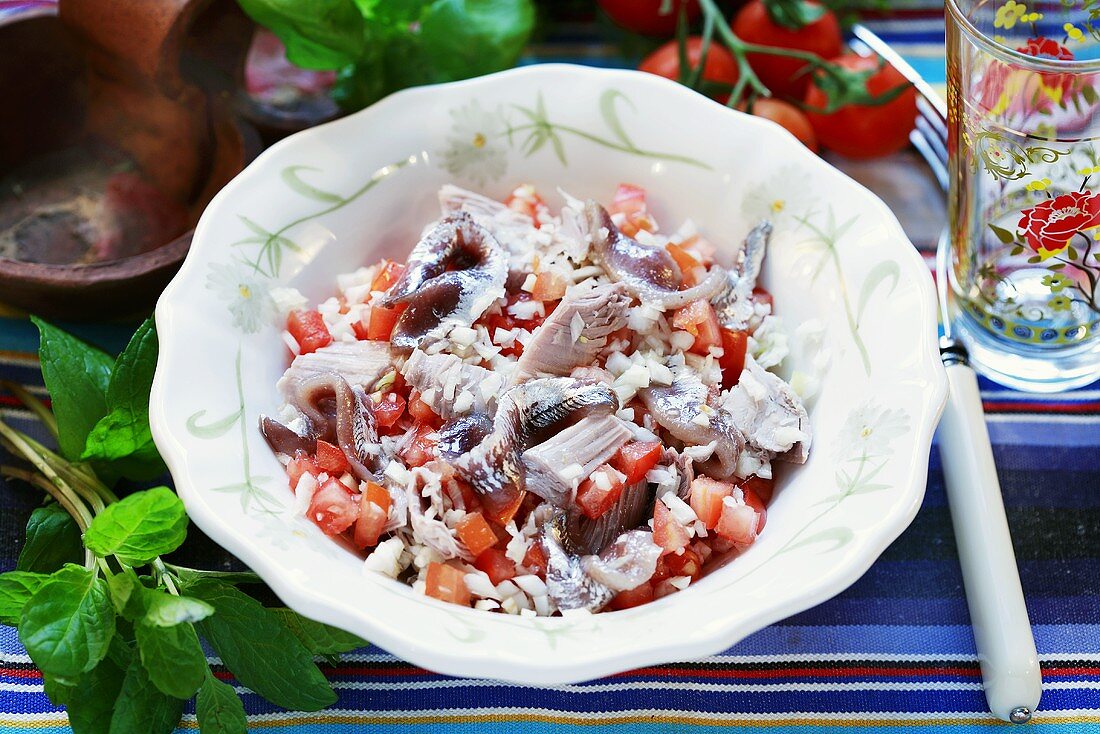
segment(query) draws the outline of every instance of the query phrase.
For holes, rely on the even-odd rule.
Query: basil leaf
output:
[[[158,345],[154,322],[151,317],[141,325],[117,360],[106,394],[107,414],[98,421],[87,437],[82,459],[103,462],[126,461],[121,474],[134,479],[150,479],[164,472],[165,468],[152,438],[148,414],[150,391],[157,361]]]
[[[247,734],[247,719],[243,704],[233,687],[208,674],[199,691],[196,700],[196,712],[197,722],[202,734]]]
[[[797,30],[815,22],[820,19],[829,11],[825,5],[805,0],[764,0],[764,7],[770,19],[778,25],[793,30]]]
[[[32,572],[15,571],[0,574],[0,623],[13,626],[19,624],[25,605],[49,578],[46,574]]]
[[[40,319],[31,317],[40,332],[39,355],[44,382],[52,402],[52,409],[58,424],[58,442],[62,455],[71,460],[78,460],[83,452],[88,434],[99,419],[108,413],[106,395],[114,361],[109,355]]]
[[[316,655],[336,655],[366,646],[368,642],[350,633],[328,625],[306,618],[287,608],[273,609],[287,627],[310,652]]]
[[[108,505],[92,522],[84,536],[85,545],[102,558],[113,554],[123,563],[133,566],[146,564],[160,555],[168,553],[179,547],[185,539],[188,521],[182,502],[168,487],[158,487],[132,494],[119,502]]]
[[[212,580],[202,580],[186,587],[187,593],[211,604],[217,610],[214,615],[198,623],[200,631],[240,682],[276,705],[292,710],[315,711],[327,707],[336,701],[336,695],[314,662],[310,652],[285,625],[279,615],[237,589]]]
[[[168,593],[157,591],[146,591],[146,610],[143,623],[158,627],[169,627],[186,623],[198,622],[214,613],[214,608],[205,602],[193,598],[177,596]]]
[[[308,69],[335,70],[352,63],[360,56],[365,45],[364,19],[353,0],[315,0],[305,3],[300,0],[239,0],[239,6],[257,23],[272,31],[285,44],[287,58],[297,66]]]
[[[82,567],[70,565],[51,576],[30,599],[24,608],[19,628],[19,636],[33,661],[44,673],[64,677],[75,677],[95,666],[106,654],[115,630],[115,611],[112,607],[106,582]]]
[[[19,554],[16,566],[16,570],[46,573],[54,573],[67,563],[79,563],[83,561],[84,555],[79,529],[76,523],[68,513],[55,502],[35,509],[28,520],[25,543]]]
[[[187,622],[168,627],[152,625],[143,621],[135,625],[136,640],[142,664],[151,682],[163,693],[182,699],[189,699],[202,685],[208,670],[207,662],[194,627]]]
[[[109,734],[112,712],[123,685],[126,670],[109,656],[100,662],[97,666],[80,677],[77,685],[69,692],[66,704],[68,718],[74,734]]]
[[[146,734],[171,734],[181,720],[184,704],[184,700],[164,694],[153,684],[137,656],[135,656],[126,671],[120,692],[115,703],[108,734],[132,734],[137,731]]]
[[[432,67],[438,80],[451,80],[473,77],[513,66],[518,59],[534,27],[535,14],[533,4],[528,0],[436,0],[420,17],[419,41],[425,59]]]

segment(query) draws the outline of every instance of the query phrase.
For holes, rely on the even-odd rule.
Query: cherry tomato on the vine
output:
[[[805,51],[829,59],[842,51],[842,38],[838,20],[832,10],[826,10],[820,18],[798,29],[793,29],[777,24],[770,16],[763,0],[751,0],[738,11],[731,24],[733,32],[743,41],[759,45]],[[776,96],[801,99],[810,81],[806,62],[798,59],[761,53],[749,53],[747,58],[751,66],[765,86]]]
[[[789,131],[812,152],[818,152],[818,141],[814,130],[806,114],[793,105],[782,101],[770,98],[759,98],[752,103],[751,114],[773,121]]]
[[[917,115],[915,90],[910,85],[905,91],[887,103],[879,105],[847,105],[830,114],[806,113],[819,141],[823,146],[848,157],[862,159],[888,155],[906,146]],[[901,73],[887,64],[872,75],[867,82],[868,92],[877,96],[908,83]],[[877,57],[862,57],[855,54],[846,54],[831,60],[849,70],[877,70],[880,62]],[[826,95],[815,83],[808,91],[805,100],[808,107],[823,108],[827,101]]]
[[[692,22],[699,17],[701,10],[697,0],[675,0],[671,5],[671,12],[664,14],[660,13],[664,0],[598,0],[598,4],[616,24],[628,30],[645,35],[666,36],[672,35],[676,30],[678,18],[682,8],[686,11],[688,21]]]
[[[731,86],[738,80],[738,65],[731,53],[716,41],[711,41],[703,67],[702,80]],[[666,43],[650,54],[639,65],[639,70],[674,80],[679,80],[680,70],[680,63],[678,42],[674,40]],[[702,39],[696,35],[686,39],[686,56],[691,69],[698,68],[701,55]]]

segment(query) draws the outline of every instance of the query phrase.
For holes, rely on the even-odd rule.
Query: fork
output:
[[[965,347],[953,338],[948,298],[949,230],[943,230],[937,252],[937,284],[943,333],[939,344],[949,383],[949,396],[939,428],[939,446],[963,580],[987,702],[992,713],[1003,720],[1021,724],[1029,722],[1042,694],[1041,672],[1015,558],[976,376],[970,366]],[[949,186],[947,106],[942,99],[898,53],[865,26],[855,25],[850,46],[860,55],[878,54],[911,82],[917,91],[918,118],[909,139],[928,164],[945,192]]]

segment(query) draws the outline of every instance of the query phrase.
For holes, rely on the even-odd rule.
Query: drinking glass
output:
[[[953,292],[953,327],[980,372],[1001,383],[1024,390],[1055,391],[1086,384],[1100,376],[1100,80],[1100,0],[1064,0],[1029,4],[1015,0],[947,0],[948,108],[951,245],[950,286]]]

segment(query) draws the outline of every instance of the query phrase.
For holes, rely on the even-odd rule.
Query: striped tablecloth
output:
[[[638,733],[743,729],[808,734],[820,732],[988,732],[1005,726],[986,713],[937,454],[933,451],[926,500],[913,525],[855,585],[827,603],[758,632],[722,654],[701,661],[669,664],[578,685],[551,688],[515,687],[489,681],[446,678],[418,669],[372,646],[347,656],[338,666],[325,669],[340,697],[333,709],[315,714],[287,714],[250,694],[244,696],[254,730],[278,732],[440,732],[566,732],[592,729]],[[983,382],[983,395],[1027,600],[1045,676],[1045,693],[1031,729],[1079,734],[1100,731],[1100,387],[1047,397],[1029,396]],[[12,629],[0,627],[0,732],[68,732],[64,713],[50,706],[40,680]],[[943,80],[942,15],[914,9],[872,24],[931,80]],[[34,330],[13,314],[0,320],[0,378],[13,379],[43,393],[36,366]],[[531,51],[533,59],[621,65],[588,25],[563,25]],[[26,488],[0,486],[0,569],[12,568],[26,517],[39,498]],[[190,563],[216,567],[230,562],[221,551],[202,538],[193,538],[182,552]],[[128,335],[128,326],[78,327],[84,337],[116,351]],[[0,415],[26,431],[34,425],[11,397],[0,393]],[[183,729],[196,728],[189,714]]]

